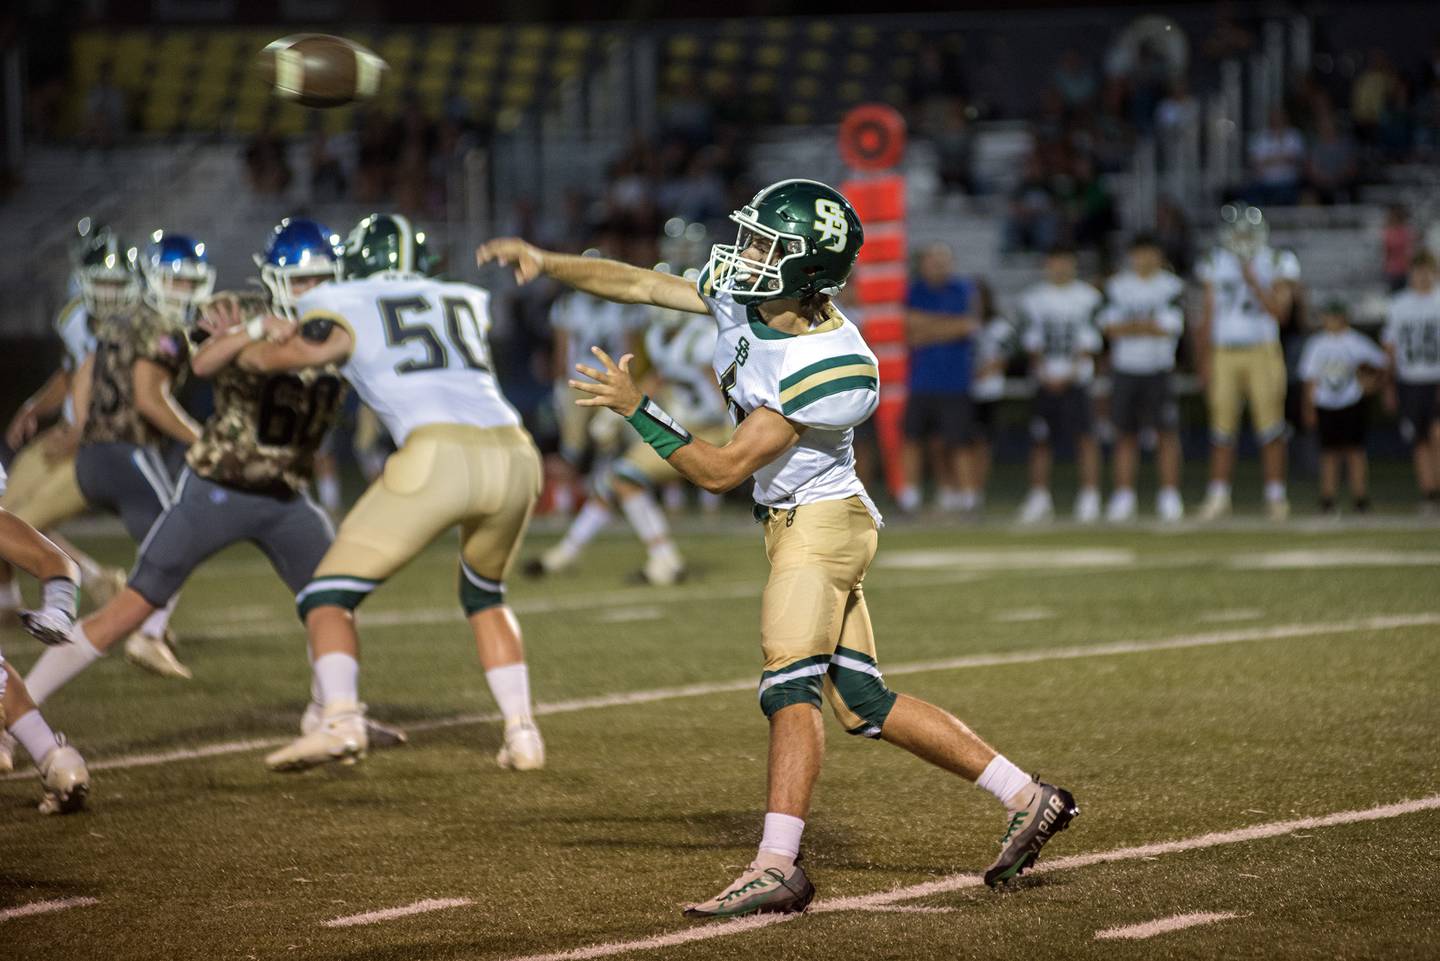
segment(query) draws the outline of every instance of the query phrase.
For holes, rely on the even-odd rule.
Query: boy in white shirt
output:
[[[1334,514],[1341,460],[1345,461],[1356,513],[1369,511],[1365,441],[1368,409],[1366,390],[1374,385],[1375,376],[1388,370],[1388,357],[1371,339],[1350,328],[1345,304],[1332,300],[1321,312],[1322,329],[1308,340],[1301,357],[1300,373],[1305,385],[1305,416],[1307,428],[1318,430],[1321,453],[1320,468],[1320,505],[1322,513]]]
[[[1394,380],[1387,393],[1387,407],[1398,410],[1402,436],[1412,445],[1414,469],[1421,499],[1421,510],[1427,514],[1440,514],[1440,286],[1437,282],[1436,257],[1428,251],[1422,251],[1413,259],[1407,287],[1390,298],[1381,340],[1391,358]]]

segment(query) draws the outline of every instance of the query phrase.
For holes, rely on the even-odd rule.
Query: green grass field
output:
[[[308,691],[303,637],[281,584],[249,547],[221,555],[189,583],[176,622],[194,682],[163,682],[111,657],[45,707],[94,764],[95,791],[87,814],[45,820],[32,811],[38,792],[28,768],[0,784],[0,943],[6,959],[510,959],[534,956],[689,959],[1208,958],[1434,958],[1440,935],[1440,575],[1440,529],[1393,518],[1364,529],[1312,524],[1208,531],[1010,530],[898,523],[885,530],[867,591],[890,686],[950,707],[1014,760],[1074,789],[1083,814],[1016,889],[996,894],[975,883],[1005,825],[991,797],[888,746],[831,733],[829,756],[806,837],[806,862],[820,895],[806,917],[696,926],[680,919],[680,905],[713,893],[750,859],[763,812],[765,723],[757,707],[759,589],[766,573],[758,529],[736,521],[681,538],[699,576],[669,591],[626,586],[623,575],[641,562],[640,548],[622,534],[600,540],[580,573],[544,583],[512,582],[551,760],[545,772],[514,775],[493,764],[500,729],[456,604],[452,547],[436,546],[362,609],[363,693],[374,716],[409,726],[413,744],[347,767],[281,777],[263,769],[263,746],[291,736]],[[1098,932],[1199,911],[1234,916],[1142,940],[1095,940]],[[428,900],[469,902],[369,924],[328,927],[325,922]],[[96,902],[19,918],[5,912],[34,902],[84,898]],[[39,646],[9,632],[5,656],[26,669]],[[121,539],[84,541],[115,562],[129,557]]]

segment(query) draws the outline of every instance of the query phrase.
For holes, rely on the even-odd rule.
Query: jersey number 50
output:
[[[404,298],[382,299],[378,301],[388,346],[395,347],[417,341],[424,347],[424,357],[420,359],[407,358],[398,362],[393,369],[400,375],[449,368],[450,356],[445,343],[436,331],[433,321],[434,306],[423,295]],[[445,338],[460,356],[466,368],[490,372],[487,342],[472,305],[462,298],[443,298],[441,302]],[[421,315],[408,324],[402,314]]]

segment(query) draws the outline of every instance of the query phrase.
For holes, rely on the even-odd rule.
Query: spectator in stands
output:
[[[955,97],[933,103],[925,113],[926,130],[938,153],[938,172],[945,192],[976,193],[973,171],[974,137],[970,124],[970,107],[963,98]]]
[[[908,396],[904,418],[903,485],[896,498],[901,511],[912,512],[920,508],[924,484],[923,467],[928,449],[942,510],[972,510],[976,505],[976,483],[961,471],[968,466],[959,455],[971,432],[970,388],[973,362],[972,341],[983,319],[978,286],[954,276],[953,255],[948,245],[937,243],[925,247],[918,256],[917,275],[908,288],[905,330],[910,350]]]
[[[1300,132],[1292,126],[1283,110],[1274,107],[1270,112],[1266,128],[1251,136],[1248,149],[1250,166],[1253,180],[1248,192],[1252,202],[1261,205],[1291,205],[1297,202],[1305,158],[1305,144]]]
[[[106,61],[99,69],[96,81],[86,93],[81,135],[80,140],[87,146],[104,150],[111,148],[127,133],[129,124],[128,107],[124,92],[114,83],[112,65]]]
[[[1350,328],[1347,305],[1333,300],[1321,310],[1322,329],[1310,338],[1301,357],[1300,372],[1305,384],[1307,427],[1318,432],[1320,447],[1320,509],[1323,514],[1335,513],[1341,462],[1345,465],[1356,514],[1369,511],[1365,441],[1368,417],[1368,394],[1389,366],[1386,354],[1369,338]]]
[[[260,195],[281,195],[288,189],[292,176],[284,143],[266,126],[258,131],[247,146],[244,155],[247,177],[251,190]]]
[[[1099,250],[1104,255],[1107,251],[1106,242],[1108,235],[1119,226],[1114,201],[1089,155],[1081,155],[1075,159],[1073,167],[1072,193],[1067,213],[1073,242],[1077,248]]]
[[[1314,201],[1323,204],[1348,203],[1353,200],[1353,192],[1359,169],[1355,145],[1351,139],[1340,131],[1332,112],[1326,110],[1317,114],[1314,138],[1310,146],[1306,166],[1306,183]]]
[[[348,181],[338,154],[333,148],[330,137],[323,130],[317,130],[311,139],[310,148],[310,194],[312,202],[327,203],[339,201],[345,197],[348,189]]]
[[[1072,47],[1063,52],[1053,76],[1053,83],[1067,111],[1073,112],[1089,105],[1097,96],[1099,89],[1097,76],[1093,65],[1088,62],[1077,49]]]
[[[1106,285],[1106,303],[1099,316],[1100,328],[1109,341],[1112,377],[1111,416],[1118,435],[1114,447],[1114,490],[1105,515],[1109,522],[1130,522],[1138,514],[1135,481],[1138,470],[1140,432],[1153,430],[1157,438],[1157,463],[1160,485],[1156,503],[1156,515],[1165,522],[1180,521],[1184,512],[1180,491],[1181,456],[1178,407],[1171,382],[1179,340],[1184,330],[1183,281],[1165,268],[1162,249],[1154,236],[1142,234],[1130,241],[1129,268],[1112,277]]]
[[[1351,88],[1350,114],[1361,142],[1370,143],[1377,139],[1381,120],[1386,105],[1399,78],[1387,55],[1382,49],[1374,48],[1368,52],[1366,68],[1358,74]]]
[[[1394,377],[1386,392],[1386,405],[1392,413],[1398,410],[1402,435],[1412,446],[1414,470],[1421,499],[1421,511],[1431,516],[1440,515],[1440,286],[1437,282],[1437,260],[1429,251],[1421,251],[1413,260],[1407,287],[1389,299],[1382,341],[1391,359]]]
[[[1009,205],[1009,216],[1005,228],[1005,249],[1009,251],[1028,251],[1049,249],[1059,240],[1060,214],[1043,165],[1038,155],[1032,154],[1026,160],[1021,180],[1012,192]]]
[[[1417,232],[1409,221],[1408,213],[1404,205],[1394,204],[1387,208],[1385,224],[1382,230],[1382,256],[1385,279],[1391,291],[1397,291],[1405,286],[1408,273],[1415,255],[1418,242]]]
[[[364,203],[377,203],[388,197],[393,177],[393,168],[398,156],[399,147],[395,127],[376,111],[367,111],[360,125],[355,183],[355,200]]]
[[[1188,218],[1183,208],[1173,196],[1165,195],[1158,198],[1155,216],[1155,228],[1153,232],[1164,253],[1164,259],[1177,274],[1184,276],[1190,272],[1194,256],[1194,246]]]
[[[1173,145],[1188,131],[1194,129],[1200,121],[1201,110],[1199,102],[1191,93],[1186,79],[1182,74],[1172,78],[1167,95],[1161,100],[1156,109],[1155,123],[1162,145],[1168,151],[1174,150]]]
[[[1054,445],[1075,445],[1080,479],[1074,512],[1077,522],[1092,523],[1100,518],[1099,475],[1099,450],[1095,435],[1091,388],[1094,377],[1095,359],[1103,344],[1093,321],[1104,299],[1096,288],[1078,279],[1078,262],[1074,249],[1058,247],[1046,254],[1044,281],[1029,288],[1020,299],[1022,344],[1030,357],[1030,372],[1036,388],[1032,411],[1029,475],[1030,489],[1019,515],[1020,523],[1031,524],[1049,520],[1055,514],[1050,490]]]

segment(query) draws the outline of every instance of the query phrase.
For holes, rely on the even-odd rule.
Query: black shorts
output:
[[[144,540],[154,522],[171,503],[173,496],[173,484],[161,457],[154,449],[121,442],[83,444],[76,453],[75,469],[77,484],[88,505],[118,514],[131,538],[138,543]]]
[[[1428,438],[1435,422],[1440,416],[1440,383],[1408,383],[1401,381],[1397,386],[1400,427],[1405,440],[1410,443]]]
[[[995,436],[1000,400],[972,400],[972,408],[971,429],[968,441],[973,442],[993,442]]]
[[[1038,443],[1064,444],[1073,442],[1077,438],[1093,435],[1093,403],[1088,386],[1071,385],[1055,393],[1039,386],[1033,401],[1030,428],[1032,440]]]
[[[1179,423],[1178,406],[1174,396],[1170,372],[1163,371],[1149,374],[1113,373],[1110,405],[1110,418],[1116,430],[1124,434],[1133,434],[1144,429],[1175,430]]]
[[[257,545],[292,592],[297,593],[312,579],[315,569],[335,538],[329,517],[305,493],[286,499],[238,490],[202,478],[187,468],[181,477],[173,504],[162,514],[143,543],[128,585],[155,607],[162,607],[177,593],[191,572],[210,556],[235,543],[249,541]]]
[[[969,439],[972,404],[968,396],[961,394],[911,393],[907,399],[903,422],[904,437],[909,440],[921,440],[939,436],[947,446],[960,446]]]
[[[1337,409],[1317,409],[1317,416],[1319,443],[1322,450],[1330,450],[1364,447],[1368,415],[1367,402],[1364,399],[1348,407]]]

